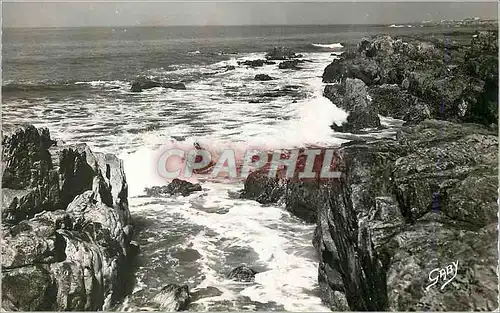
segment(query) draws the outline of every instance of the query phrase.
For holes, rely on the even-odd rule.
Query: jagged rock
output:
[[[281,62],[278,64],[279,69],[301,69],[298,66],[299,63],[303,63],[305,61],[301,60],[293,59],[295,60],[289,60]]]
[[[168,83],[163,83],[162,82],[161,87],[165,88],[181,90],[186,90],[186,88],[185,84],[181,82],[176,82],[172,83],[170,82],[166,82]]]
[[[164,287],[153,297],[152,301],[159,305],[160,310],[172,312],[175,311],[183,311],[187,310],[190,300],[189,288],[186,284],[181,286],[174,284],[169,284]]]
[[[42,311],[44,310],[51,311],[56,309],[55,296],[57,288],[53,274],[42,265],[33,265],[7,270],[2,270],[2,308],[11,311],[21,310],[26,311]]]
[[[276,202],[284,195],[285,189],[282,183],[279,179],[270,177],[269,178],[266,172],[261,170],[257,170],[249,175],[245,181],[244,186],[244,190],[241,196],[242,198],[254,200],[262,204],[272,203]]]
[[[159,197],[167,195],[173,195],[180,194],[183,196],[187,196],[194,192],[203,190],[200,184],[195,184],[185,181],[178,179],[173,179],[169,185],[165,186],[156,186],[149,188],[145,188],[145,191],[148,196],[155,197]]]
[[[377,56],[386,57],[392,55],[394,52],[394,41],[391,37],[387,36],[378,36],[371,40],[367,39],[363,39],[358,46],[358,52],[363,56],[369,57],[369,58]]]
[[[274,78],[266,74],[257,74],[256,76],[255,74],[254,80],[259,81],[265,81],[274,80]]]
[[[256,60],[252,60],[238,61],[238,65],[243,65],[251,67],[261,67],[265,65],[271,65],[276,63],[274,62],[266,60],[258,59]]]
[[[378,86],[373,86],[368,89],[372,99],[370,104],[377,110],[378,114],[404,120],[410,123],[416,124],[431,117],[431,114],[427,104],[419,98],[408,93],[396,85],[382,85]]]
[[[349,113],[346,123],[339,127],[332,125],[332,126],[336,131],[351,132],[357,132],[365,128],[371,128],[380,127],[380,119],[377,112],[377,107],[373,106],[368,98],[367,87],[364,82],[359,79],[354,79],[348,78],[338,85],[329,86],[325,87],[324,96],[331,100],[336,106],[341,108]]]
[[[368,142],[358,141],[342,145],[337,151],[336,162],[344,174],[339,178],[308,184],[293,181],[286,182],[286,190],[282,197],[286,203],[292,199],[304,199],[301,211],[317,212],[317,225],[313,242],[319,255],[318,280],[322,299],[335,311],[344,310],[372,311],[401,310],[490,310],[495,307],[498,294],[496,270],[497,260],[496,242],[498,171],[498,137],[494,131],[476,124],[459,124],[443,121],[425,120],[416,125],[406,126],[399,131],[396,139],[379,139]],[[440,292],[438,287],[425,293],[429,271],[458,260],[460,265],[457,277],[449,287],[449,292]],[[262,194],[269,193],[262,185],[250,186]]]
[[[265,56],[267,60],[286,60],[301,57],[301,55],[299,55],[294,52],[289,48],[285,47],[274,47],[273,49],[267,52]]]
[[[2,229],[6,245],[2,245],[2,291],[3,301],[9,309],[52,310],[102,310],[107,298],[112,303],[123,296],[125,280],[122,274],[126,265],[132,229],[128,207],[127,188],[122,162],[112,155],[93,153],[86,145],[66,146],[51,140],[47,129],[37,129],[29,125],[15,128],[4,134],[3,160],[5,164],[2,178],[3,182]],[[32,281],[37,283],[27,295],[24,283]]]
[[[427,39],[419,38],[394,39],[386,36],[376,36],[361,41],[358,46],[334,61],[324,69],[323,81],[329,83],[340,83],[349,78],[361,79],[372,91],[377,90],[376,86],[395,84],[401,86],[406,92],[402,98],[396,98],[396,93],[385,98],[396,111],[386,110],[387,115],[381,112],[376,113],[397,118],[407,115],[407,121],[414,123],[427,117],[453,121],[478,122],[487,125],[498,121],[498,45],[496,32],[485,31],[474,34],[469,44],[445,41],[431,37]],[[415,116],[412,104],[429,112],[430,116],[423,115]],[[325,94],[332,92],[325,89]]]
[[[255,274],[257,274],[257,272],[250,268],[245,265],[242,265],[234,269],[228,274],[228,278],[236,281],[243,282],[251,282],[255,280]]]

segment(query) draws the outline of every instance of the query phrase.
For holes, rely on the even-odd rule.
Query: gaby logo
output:
[[[439,281],[444,282],[441,286],[439,290],[443,290],[445,286],[451,282],[457,276],[458,268],[458,259],[456,262],[452,262],[452,264],[445,266],[447,267],[433,269],[429,274],[428,278],[431,283],[426,287],[426,291],[427,291],[432,287],[436,285]]]

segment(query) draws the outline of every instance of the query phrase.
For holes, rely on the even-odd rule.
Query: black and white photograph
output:
[[[345,311],[499,311],[499,307],[498,42],[498,1],[237,1],[122,1],[116,0],[12,1],[1,2],[1,111],[1,311],[194,311],[203,312],[232,311],[330,312]]]

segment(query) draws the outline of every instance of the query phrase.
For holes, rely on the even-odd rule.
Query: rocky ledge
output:
[[[357,311],[492,310],[497,307],[498,291],[497,270],[498,130],[494,123],[498,113],[498,105],[491,92],[498,89],[498,81],[489,74],[497,69],[484,67],[483,61],[497,54],[481,53],[474,55],[471,50],[491,51],[492,33],[480,33],[475,36],[467,57],[449,71],[459,71],[456,76],[435,76],[422,68],[411,71],[407,68],[412,62],[407,59],[400,64],[402,71],[390,74],[392,67],[380,67],[378,63],[391,59],[397,49],[409,49],[432,63],[432,58],[425,55],[437,50],[419,41],[406,43],[383,37],[363,41],[353,54],[366,56],[334,61],[325,71],[324,80],[338,82],[330,87],[341,89],[330,99],[355,105],[353,111],[374,124],[359,125],[358,129],[378,126],[381,107],[387,107],[386,116],[401,118],[400,112],[423,111],[421,105],[427,107],[429,114],[403,126],[394,138],[356,140],[337,148],[334,163],[337,170],[343,173],[342,178],[315,182],[308,182],[267,177],[265,171],[257,171],[249,175],[241,196],[264,203],[282,202],[289,211],[308,222],[317,224],[313,242],[319,257],[318,280],[322,299],[334,311],[352,310]],[[444,280],[429,288],[429,272],[459,261],[455,279],[442,290]],[[375,96],[388,89],[377,106]],[[355,62],[363,62],[373,65],[373,73],[366,67]],[[445,103],[444,116],[438,113],[441,103]],[[464,74],[465,68],[474,69],[476,74]],[[477,91],[468,97],[469,87]],[[456,105],[465,102],[461,111]],[[426,79],[414,81],[420,75]],[[496,86],[488,85],[490,78]],[[400,48],[393,47],[398,41]]]
[[[123,297],[128,283],[128,262],[137,249],[131,244],[132,228],[127,196],[127,185],[122,162],[113,155],[92,152],[87,145],[68,145],[52,140],[46,127],[38,129],[30,125],[8,127],[4,125],[2,147],[2,195],[2,308],[6,310],[104,310]]]
[[[364,128],[375,128],[380,126],[379,115],[394,117],[415,124],[429,118],[448,120],[458,122],[473,122],[489,125],[498,121],[498,40],[496,31],[479,31],[465,34],[449,34],[443,41],[439,36],[427,38],[392,38],[388,36],[378,36],[363,40],[355,46],[347,47],[343,55],[325,68],[323,75],[323,81],[330,84],[325,87],[324,95],[337,105],[350,113],[347,122],[343,125],[332,125],[336,131],[356,132]]]

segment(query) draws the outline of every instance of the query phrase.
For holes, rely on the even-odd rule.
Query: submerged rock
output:
[[[257,74],[256,76],[255,74],[254,80],[259,81],[265,81],[274,80],[274,78],[266,74]]]
[[[169,185],[165,186],[156,186],[149,188],[145,188],[145,191],[148,196],[155,197],[159,197],[167,195],[173,195],[180,194],[183,196],[187,196],[197,191],[203,190],[200,184],[195,184],[185,181],[178,179],[173,179]]]
[[[243,282],[251,282],[255,280],[255,274],[257,274],[257,272],[250,268],[245,265],[242,265],[234,269],[228,274],[228,278],[236,281]]]
[[[189,286],[185,285],[168,284],[161,289],[153,298],[152,301],[159,305],[160,310],[172,312],[175,311],[183,311],[187,310],[190,302]]]
[[[347,120],[342,126],[331,125],[336,131],[347,132],[357,132],[365,128],[377,128],[381,126],[379,117],[377,107],[373,106],[368,97],[368,91],[367,87],[363,81],[359,79],[354,79],[348,78],[339,85],[332,85],[325,87],[324,96],[331,100],[336,105],[349,113]]]
[[[165,88],[184,90],[186,89],[186,85],[180,82],[161,82],[157,81],[147,78],[143,77],[139,77],[133,82],[132,82],[130,91],[135,92],[140,92],[148,89],[160,87]]]
[[[297,64],[305,62],[303,60],[299,60],[295,59],[296,60],[291,60],[280,62],[278,66],[281,69],[299,69],[301,68],[297,66],[299,65]]]

